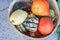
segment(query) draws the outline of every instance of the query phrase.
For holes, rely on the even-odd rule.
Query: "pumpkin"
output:
[[[49,16],[50,14],[49,3],[46,1],[34,1],[32,4],[31,9],[32,13],[38,16]]]
[[[44,17],[42,19],[41,17],[39,24],[38,29],[41,34],[45,35],[49,34],[53,31],[54,27],[53,21],[50,19],[52,18]]]
[[[33,0],[36,1],[48,1],[46,0]]]

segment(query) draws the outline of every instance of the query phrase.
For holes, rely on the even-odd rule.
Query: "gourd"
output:
[[[18,25],[24,22],[24,21],[27,17],[27,15],[28,15],[26,11],[21,10],[17,10],[11,14],[10,18],[10,22],[14,25]]]
[[[20,9],[25,11],[29,12],[30,10],[26,2],[16,2],[13,7],[13,11]]]
[[[27,18],[24,22],[23,24],[27,30],[33,32],[37,31],[37,27],[39,22],[39,19],[36,17],[29,17],[31,18]]]

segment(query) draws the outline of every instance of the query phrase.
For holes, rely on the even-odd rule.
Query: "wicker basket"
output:
[[[49,37],[50,36],[56,31],[59,24],[59,14],[60,16],[59,12],[56,1],[54,0],[48,0],[49,3],[51,8],[56,12],[57,20],[57,24],[54,29],[52,33],[47,36],[39,38],[33,38],[25,35],[19,32],[15,27],[15,26],[12,25],[13,29],[15,29],[20,35],[21,36],[25,38],[27,38],[33,40],[43,40]],[[15,3],[18,2],[22,1],[27,2],[32,2],[34,0],[13,0],[9,7],[8,12],[9,13],[8,17],[9,19],[10,14]],[[10,25],[11,25],[11,24],[10,23]]]

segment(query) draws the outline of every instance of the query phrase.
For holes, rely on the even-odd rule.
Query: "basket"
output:
[[[19,32],[15,27],[16,26],[13,26],[10,22],[10,24],[13,28],[14,30],[15,28],[16,33],[17,31],[19,35],[20,33],[20,36],[24,37],[22,38],[27,38],[33,40],[43,40],[49,37],[57,30],[59,23],[59,14],[60,16],[59,12],[56,1],[54,0],[48,0],[50,7],[55,11],[57,19],[56,25],[52,33],[47,36],[39,38],[33,38],[25,35]],[[31,2],[35,0],[13,0],[9,7],[8,12],[9,13],[8,17],[8,21],[9,21],[9,17],[11,12],[12,12],[12,9],[15,3],[18,2],[22,2],[20,1],[27,2]]]

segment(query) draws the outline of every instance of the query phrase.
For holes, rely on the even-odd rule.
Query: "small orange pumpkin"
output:
[[[38,16],[49,16],[50,14],[49,3],[46,1],[34,1],[32,4],[31,9],[32,13]]]
[[[44,35],[50,34],[53,30],[54,29],[54,25],[51,19],[47,17],[44,17],[40,19],[40,22],[38,28],[39,32]]]

